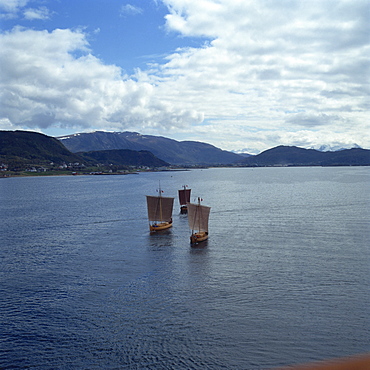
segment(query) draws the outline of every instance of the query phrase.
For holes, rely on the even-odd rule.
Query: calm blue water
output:
[[[0,368],[61,369],[263,369],[366,352],[370,351],[370,185],[370,167],[342,167],[338,168],[302,168],[214,169],[118,176],[85,176],[34,178],[9,178],[0,180]],[[185,184],[191,187],[194,195],[203,197],[205,205],[211,206],[209,241],[203,248],[190,248],[187,216],[180,215],[176,192]],[[176,196],[174,210],[174,228],[157,235],[149,235],[145,194],[155,194],[160,179],[165,196]]]

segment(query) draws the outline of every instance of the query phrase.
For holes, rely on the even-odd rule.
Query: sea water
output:
[[[263,369],[362,353],[370,351],[370,256],[369,199],[370,167],[313,168],[218,168],[148,173],[134,175],[42,177],[0,179],[0,368],[61,369]],[[181,215],[176,191],[184,185],[192,189],[192,202],[201,196],[204,205],[211,206],[209,240],[196,248],[190,247],[187,215]],[[160,184],[165,196],[175,196],[172,229],[156,234],[149,234],[145,195],[155,195]]]

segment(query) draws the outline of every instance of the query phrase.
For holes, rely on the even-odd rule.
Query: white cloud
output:
[[[1,36],[0,40],[1,58],[0,62],[3,68],[0,99],[2,119],[7,119],[15,126],[22,125],[31,128],[47,128],[53,125],[69,127],[103,127],[107,128],[144,127],[153,127],[160,126],[167,127],[180,126],[200,119],[198,114],[192,110],[178,109],[169,102],[159,100],[153,92],[153,86],[146,82],[136,82],[126,76],[122,76],[120,68],[112,65],[105,65],[98,59],[89,53],[88,45],[84,34],[80,31],[63,30],[57,29],[52,32],[28,30],[18,28]]]
[[[135,15],[143,13],[143,9],[139,7],[129,4],[125,4],[127,5],[122,5],[120,10],[120,14],[121,16],[130,15]]]
[[[14,18],[17,16],[17,12],[27,4],[29,0],[0,0],[0,18]]]
[[[232,142],[232,137],[225,127],[231,127],[238,132],[238,141],[251,142],[251,137],[267,146],[276,144],[266,136],[266,132],[275,140],[286,140],[290,135],[276,136],[276,132],[297,132],[298,127],[319,131],[322,135],[307,135],[299,131],[307,140],[318,138],[326,142],[332,137],[340,137],[344,142],[355,141],[366,147],[370,147],[368,119],[368,91],[366,78],[369,74],[369,42],[368,1],[350,1],[272,1],[204,0],[195,2],[184,0],[163,0],[171,12],[166,18],[167,29],[188,36],[202,36],[210,39],[202,49],[183,49],[168,57],[167,64],[160,67],[163,81],[171,85],[171,91],[181,90],[182,100],[192,101],[195,109],[204,111],[205,117],[212,121],[216,118],[223,118],[211,125],[229,137],[229,142],[223,141],[224,147],[236,149]],[[219,144],[221,140],[210,134]],[[259,131],[260,140],[254,136]],[[300,112],[295,114],[286,112]]]
[[[16,11],[27,4],[29,0],[0,0],[0,10],[8,12],[14,12]]]
[[[49,10],[45,7],[41,7],[37,8],[29,8],[24,10],[24,18],[28,20],[45,20],[50,18],[50,14]]]
[[[318,0],[308,1],[290,0],[282,1],[260,0],[161,0],[169,9],[165,19],[167,31],[177,33],[182,37],[200,37],[206,40],[201,48],[182,48],[167,56],[166,62],[161,65],[152,65],[131,78],[124,76],[117,66],[103,64],[92,52],[83,31],[57,30],[51,32],[16,29],[1,36],[3,79],[1,87],[2,114],[13,125],[21,125],[33,128],[50,126],[110,129],[130,129],[155,134],[160,133],[176,138],[185,138],[209,142],[225,149],[251,148],[254,152],[281,144],[309,146],[336,143],[354,143],[370,148],[370,134],[368,110],[369,43],[368,0]],[[137,14],[141,9],[128,4],[121,8],[123,13]],[[13,1],[12,11],[19,10],[21,2]]]

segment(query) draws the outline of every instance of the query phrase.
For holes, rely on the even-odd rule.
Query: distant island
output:
[[[182,142],[158,136],[149,136],[131,132],[115,133],[100,132],[75,134],[65,137],[55,138],[39,133],[28,131],[0,131],[0,177],[12,175],[84,174],[125,174],[140,171],[148,171],[217,166],[249,167],[306,166],[370,166],[370,150],[357,148],[323,152],[315,149],[306,149],[293,146],[279,146],[265,151],[257,155],[245,156],[222,150],[206,143],[187,141]]]

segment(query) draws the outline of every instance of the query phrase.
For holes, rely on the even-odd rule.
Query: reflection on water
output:
[[[148,245],[153,249],[168,247],[173,247],[173,242],[174,240],[171,228],[166,230],[162,230],[154,232],[150,232],[147,239],[148,241]]]
[[[192,244],[191,247],[191,253],[196,254],[194,253],[205,252],[207,250],[208,246],[208,241],[210,240],[206,240],[202,242],[197,244]]]

